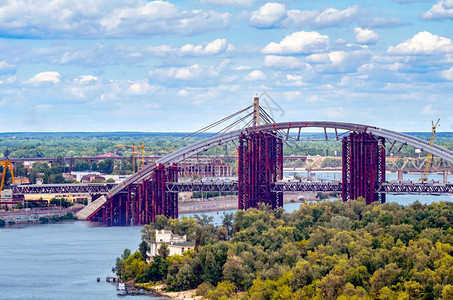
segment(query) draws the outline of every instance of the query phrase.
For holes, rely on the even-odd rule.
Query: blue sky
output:
[[[264,92],[283,109],[275,117],[278,121],[329,120],[363,123],[400,131],[429,131],[431,120],[441,118],[440,131],[453,131],[453,0],[311,1],[208,0],[168,1],[111,0],[107,1],[19,1],[0,1],[0,131],[193,131],[251,104],[253,97]]]

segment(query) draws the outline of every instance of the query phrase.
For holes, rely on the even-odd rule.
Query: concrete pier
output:
[[[397,170],[397,180],[400,182],[404,181],[403,180],[403,171],[401,170]]]

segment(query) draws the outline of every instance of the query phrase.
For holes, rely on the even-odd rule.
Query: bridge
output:
[[[246,209],[257,206],[259,202],[265,203],[274,208],[283,206],[283,191],[330,191],[341,192],[343,201],[364,197],[368,204],[375,202],[385,203],[385,193],[452,193],[451,184],[427,184],[397,185],[386,182],[385,173],[386,167],[385,160],[386,154],[392,150],[408,145],[429,153],[450,164],[453,164],[453,151],[434,145],[430,146],[428,142],[402,133],[368,125],[338,122],[315,121],[275,122],[259,105],[259,98],[254,98],[254,104],[222,120],[236,119],[242,121],[247,117],[253,118],[244,128],[224,131],[194,143],[156,160],[154,164],[148,165],[116,186],[96,186],[102,191],[97,199],[80,211],[76,216],[82,220],[100,221],[110,225],[146,224],[155,220],[156,215],[164,215],[175,219],[178,215],[178,191],[238,191],[238,209]],[[307,183],[303,182],[289,183],[282,182],[283,174],[283,144],[290,139],[300,140],[301,129],[318,128],[323,129],[327,139],[327,130],[335,131],[335,139],[342,142],[342,183]],[[177,164],[202,152],[225,143],[234,143],[238,151],[238,182],[228,184],[186,184],[178,183],[178,169]],[[238,115],[251,109],[253,111],[240,119]],[[238,121],[225,127],[231,129]]]

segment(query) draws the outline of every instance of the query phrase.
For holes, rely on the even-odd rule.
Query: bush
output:
[[[43,224],[48,223],[49,223],[49,219],[45,217],[40,217],[39,220],[39,222]]]
[[[0,219],[0,227],[4,227],[6,224],[6,222],[2,219]]]
[[[204,282],[198,286],[196,290],[196,295],[198,296],[207,297],[208,294],[216,288],[211,284],[207,282]]]
[[[236,288],[236,286],[232,283],[228,281],[222,281],[224,282],[219,282],[215,290],[209,292],[208,295],[207,299],[218,300],[227,298],[231,298],[235,292]]]

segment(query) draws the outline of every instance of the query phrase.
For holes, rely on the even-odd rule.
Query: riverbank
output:
[[[231,196],[227,196],[215,197],[204,199],[191,199],[180,202],[178,212],[182,214],[187,213],[198,213],[214,211],[220,211],[236,209],[238,208],[238,200],[237,196],[233,195]],[[284,195],[283,203],[293,203],[309,201],[320,201],[316,197],[316,192],[287,192]]]
[[[17,224],[32,223],[38,223],[43,222],[39,220],[56,220],[57,218],[61,218],[69,214],[75,215],[82,207],[81,205],[75,205],[68,208],[57,207],[35,208],[29,209],[31,208],[20,209],[12,211],[0,211],[0,219],[4,220],[6,224],[11,225]]]
[[[179,299],[192,300],[198,300],[202,299],[202,296],[196,296],[196,290],[194,289],[177,292],[169,292],[163,291],[164,285],[155,285],[151,290],[155,295],[165,297],[172,299],[176,299],[181,300]]]

